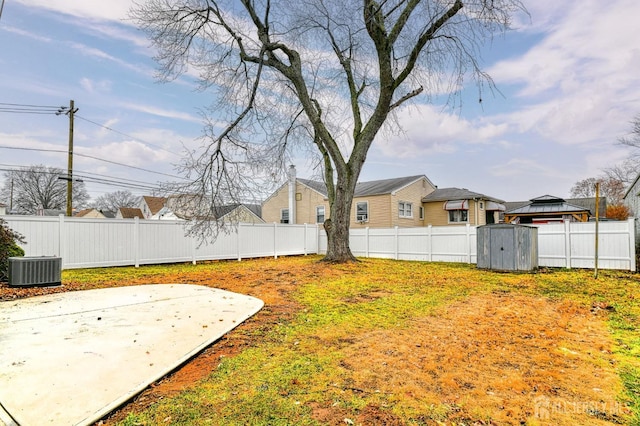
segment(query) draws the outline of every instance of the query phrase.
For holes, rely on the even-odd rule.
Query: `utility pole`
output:
[[[67,181],[67,193],[66,216],[72,216],[72,206],[73,198],[72,200],[73,180],[73,145],[74,123],[74,114],[79,110],[74,107],[74,100],[70,100],[70,105],[68,109],[65,107],[61,107],[55,115],[59,115],[63,113],[69,116],[68,160],[68,172],[66,178],[63,179]]]
[[[599,239],[599,212],[600,186],[600,182],[596,182],[595,187],[595,201],[596,205],[595,210],[595,245],[594,250],[595,248],[594,263],[594,278],[597,279],[598,275]]]

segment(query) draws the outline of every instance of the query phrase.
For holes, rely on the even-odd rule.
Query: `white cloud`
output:
[[[112,85],[110,81],[106,80],[96,81],[86,77],[85,77],[80,80],[80,84],[83,89],[89,93],[93,94],[99,92],[109,92]]]
[[[489,169],[492,175],[502,177],[512,177],[524,175],[529,176],[536,176],[541,175],[547,178],[552,177],[563,177],[565,176],[557,171],[559,170],[534,160],[521,158],[513,158],[506,162],[506,163],[493,166]]]
[[[202,119],[195,115],[179,111],[171,110],[164,109],[149,105],[136,104],[132,103],[122,103],[121,107],[134,111],[142,112],[148,114],[166,118],[169,118],[199,123],[202,123]]]
[[[402,134],[390,136],[381,135],[375,144],[386,156],[394,158],[406,158],[420,156],[424,156],[435,153],[449,153],[457,151],[464,144],[474,144],[493,143],[508,130],[507,125],[480,121],[476,122],[469,121],[460,116],[443,111],[431,105],[419,105],[400,109],[398,113],[398,123],[403,130]]]
[[[133,4],[133,0],[88,1],[84,0],[14,0],[28,7],[35,8],[44,9],[66,14],[81,18],[118,21],[125,19],[128,15],[129,10]]]
[[[158,170],[154,163],[165,163],[173,160],[167,152],[150,147],[141,142],[129,140],[125,141],[113,142],[95,147],[78,147],[74,152],[95,157],[94,159],[78,156],[78,163],[92,164],[96,162],[100,163],[100,159],[104,159],[114,163],[121,163],[130,166],[154,170]]]

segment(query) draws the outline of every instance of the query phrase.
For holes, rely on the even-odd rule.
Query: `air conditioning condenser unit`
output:
[[[46,257],[9,257],[8,278],[9,286],[53,286],[61,284],[61,269],[62,259],[59,257]]]

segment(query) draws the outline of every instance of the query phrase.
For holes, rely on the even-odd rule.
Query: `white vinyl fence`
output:
[[[58,217],[16,216],[3,216],[11,229],[25,236],[26,244],[21,244],[26,256],[61,256],[63,269],[151,264],[230,259],[236,259],[317,253],[318,247],[318,232],[316,225],[242,224],[219,234],[215,242],[201,244],[197,238],[186,236],[185,221],[164,221],[129,219],[101,219]]]
[[[467,225],[449,226],[409,228],[375,228],[351,229],[350,234],[350,248],[356,257],[374,257],[404,260],[439,261],[473,263],[477,262],[476,227]],[[573,268],[593,268],[595,249],[595,222],[582,223],[565,221],[559,224],[550,224],[538,225],[538,266]],[[598,268],[636,271],[634,220],[630,219],[626,221],[607,221],[599,223],[599,231]],[[326,253],[327,240],[325,234],[321,232],[319,240],[319,253]]]
[[[314,225],[241,224],[227,234],[221,233],[215,242],[200,245],[197,238],[186,236],[185,222],[126,219],[99,219],[58,217],[4,216],[10,227],[26,237],[27,244],[22,245],[26,256],[61,256],[63,269],[151,264],[260,257],[326,253],[326,234],[322,228]],[[476,263],[476,228],[468,225],[406,228],[364,228],[350,230],[350,245],[354,256],[408,260]],[[595,223],[564,222],[559,224],[538,225],[538,242],[539,266],[574,268],[594,268]],[[599,248],[598,267],[605,269],[636,270],[634,220],[624,221],[608,221],[599,223]]]

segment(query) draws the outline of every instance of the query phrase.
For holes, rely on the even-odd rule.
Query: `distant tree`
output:
[[[314,152],[323,172],[330,209],[330,221],[325,224],[328,240],[325,261],[342,262],[354,260],[349,245],[349,230],[354,190],[369,150],[380,131],[391,124],[398,108],[417,96],[455,95],[461,88],[465,79],[475,79],[478,88],[494,87],[491,78],[480,67],[480,45],[508,28],[513,14],[525,11],[521,0],[369,0],[355,1],[333,0],[140,0],[130,14],[155,45],[162,79],[170,80],[188,71],[199,72],[202,88],[217,89],[216,103],[208,116],[203,149],[186,160],[183,169],[193,182],[180,192],[202,194],[202,200],[214,204],[201,212],[204,216],[218,205],[230,204],[252,196],[263,185],[255,178],[285,172],[287,157],[306,149]],[[223,119],[229,125],[219,126]]]
[[[117,191],[105,194],[96,198],[92,205],[99,210],[116,211],[121,207],[137,207],[141,199],[127,190],[123,190],[121,191]]]
[[[638,114],[630,122],[631,128],[628,134],[618,138],[618,143],[631,148],[629,157],[619,164],[604,170],[607,176],[621,180],[626,185],[630,185],[640,172],[640,114]]]
[[[621,204],[625,189],[624,183],[618,179],[613,178],[606,176],[592,177],[576,182],[571,189],[570,193],[572,197],[595,197],[596,183],[600,183],[600,197],[606,197],[609,204],[614,205]]]
[[[640,160],[633,157],[629,157],[617,165],[603,169],[604,173],[608,178],[621,181],[627,188],[633,182],[640,172]]]
[[[625,136],[618,138],[619,143],[637,149],[637,151],[633,153],[635,157],[640,157],[640,113],[631,120],[631,129],[629,133]]]
[[[633,215],[629,207],[623,204],[618,204],[616,205],[608,205],[606,212],[606,218],[616,220],[626,220]]]
[[[60,176],[66,176],[66,172],[58,168],[41,165],[33,165],[22,169],[9,171],[4,174],[5,178],[3,187],[0,191],[3,199],[12,200],[13,211],[23,214],[34,214],[40,209],[51,209],[66,210],[67,181],[59,179]],[[73,207],[78,208],[85,207],[90,197],[86,190],[83,182],[75,181],[73,185]]]

